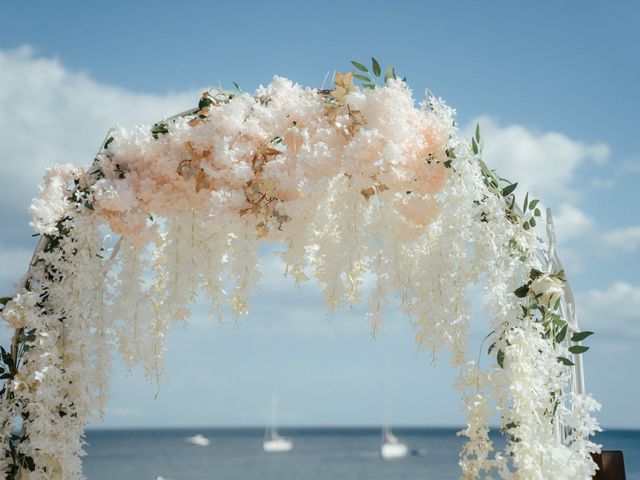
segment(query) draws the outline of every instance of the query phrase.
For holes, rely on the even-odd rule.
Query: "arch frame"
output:
[[[463,434],[470,438],[461,455],[462,478],[476,478],[482,472],[496,472],[505,478],[544,478],[544,471],[553,471],[557,478],[564,478],[556,463],[539,460],[530,465],[533,454],[529,455],[517,446],[524,437],[561,456],[566,464],[566,478],[590,478],[595,468],[589,454],[598,449],[588,438],[598,427],[590,413],[598,406],[585,392],[583,366],[580,354],[581,340],[571,341],[584,335],[578,327],[572,290],[564,275],[557,248],[550,209],[546,214],[546,242],[532,233],[540,214],[526,213],[538,204],[526,198],[522,209],[518,206],[513,192],[516,184],[506,183],[488,168],[481,159],[482,143],[478,128],[470,142],[461,140],[456,129],[446,130],[448,137],[441,146],[446,147],[430,156],[426,162],[447,173],[443,188],[452,183],[471,179],[476,182],[469,203],[480,202],[483,211],[465,204],[464,209],[473,209],[505,229],[502,236],[518,235],[527,249],[520,251],[523,265],[512,267],[513,252],[506,254],[503,261],[509,264],[511,281],[525,270],[531,275],[514,293],[500,285],[502,296],[509,295],[505,312],[526,300],[529,312],[513,323],[494,323],[494,347],[489,349],[496,363],[485,373],[459,349],[457,337],[450,345],[461,371],[463,397],[467,403],[469,423]],[[60,378],[56,388],[62,389],[52,398],[37,397],[49,380],[45,371],[31,368],[36,362],[29,352],[40,349],[44,353],[60,352],[60,342],[71,341],[68,329],[88,335],[107,335],[112,326],[99,324],[106,316],[93,310],[86,318],[79,314],[77,325],[66,326],[70,312],[49,311],[46,303],[57,294],[62,305],[64,294],[78,294],[78,276],[107,296],[112,295],[104,284],[95,281],[101,274],[112,281],[118,276],[112,272],[119,256],[124,256],[119,268],[125,268],[132,259],[142,261],[142,251],[135,234],[130,236],[126,226],[112,224],[114,213],[95,199],[107,189],[97,190],[96,185],[128,181],[132,171],[119,170],[118,155],[111,152],[121,143],[134,143],[140,131],[130,134],[122,130],[111,130],[107,136],[92,166],[85,170],[69,168],[61,175],[50,175],[48,188],[64,195],[62,215],[55,216],[47,223],[42,221],[43,202],[51,200],[46,195],[33,207],[34,223],[40,230],[41,236],[26,274],[14,297],[4,302],[3,317],[16,327],[10,350],[2,352],[7,374],[0,413],[2,422],[2,438],[7,446],[1,466],[10,478],[82,478],[80,457],[84,424],[96,407],[101,408],[108,379],[106,375],[95,383],[83,385],[84,390],[100,390],[98,397],[83,397],[71,388],[61,387]],[[178,164],[176,182],[189,182],[197,191],[213,187],[199,185],[205,169],[192,171],[194,159],[203,160],[207,155],[193,147],[186,131],[220,120],[216,114],[238,101],[262,105],[264,95],[270,95],[286,109],[286,94],[311,103],[310,110],[319,111],[309,96],[318,95],[323,101],[322,115],[328,118],[330,126],[346,138],[343,150],[364,130],[368,130],[374,119],[355,109],[350,100],[367,108],[369,97],[398,95],[406,108],[407,87],[405,83],[390,77],[383,85],[369,89],[359,89],[352,84],[352,76],[336,76],[336,88],[328,91],[304,90],[275,78],[273,88],[262,89],[253,97],[225,92],[205,93],[198,107],[155,124],[147,134],[145,148],[176,135],[181,151],[170,158]],[[502,414],[501,426],[508,440],[507,450],[489,458],[492,447],[488,441],[488,424],[479,412],[494,400],[502,409],[517,413],[519,399],[505,398],[504,385],[513,386],[520,373],[517,354],[526,355],[529,341],[542,345],[550,342],[546,365],[550,373],[562,378],[555,393],[553,413],[543,415],[546,423],[540,431],[527,431],[527,418]],[[251,195],[257,193],[245,188],[263,173],[264,165],[296,148],[294,143],[273,154],[273,145],[253,147],[250,161],[253,165],[253,176],[243,187],[246,205],[227,235],[234,236],[256,230],[255,237],[247,241],[252,247],[263,237],[286,229],[294,219],[274,207],[262,203],[264,196],[254,204]],[[350,195],[355,205],[367,204],[388,201],[394,205],[393,216],[399,216],[400,190],[409,184],[400,182],[395,190],[377,179],[363,186],[355,181],[356,174],[339,171],[345,178],[332,179],[327,188],[331,190],[336,183],[344,183],[340,194]],[[76,345],[78,350],[68,357],[66,350],[55,360],[59,377],[71,377],[68,371],[78,369],[70,383],[84,381],[94,364],[79,365],[84,361],[82,345]],[[113,231],[120,231],[121,238],[110,252],[101,240],[99,227],[100,223],[108,223]],[[439,99],[429,98],[420,115],[439,109],[440,120],[450,120],[451,113]],[[558,316],[558,325],[550,324],[546,339],[537,324],[532,310],[539,310],[543,320],[547,314]],[[435,334],[423,326],[420,333],[427,335],[448,335],[447,325],[425,323]],[[106,361],[112,343],[99,344],[98,365]],[[150,354],[157,366],[146,371],[149,377],[158,377],[157,364],[160,354],[152,345]],[[440,191],[436,189],[421,193],[421,200],[436,202]],[[123,345],[120,338],[120,348],[133,364],[136,360],[130,352],[137,346]],[[487,393],[496,377],[502,391],[496,398]],[[17,416],[22,417],[22,432],[17,436],[10,434]],[[146,301],[146,313],[158,314],[160,302]],[[245,313],[247,303],[242,299],[231,299],[239,314]],[[24,302],[24,297],[33,292],[38,284],[40,299]],[[59,266],[77,262],[65,275],[58,276]],[[293,274],[298,280],[306,277],[303,269],[294,264]],[[415,231],[433,225],[418,223],[408,234],[422,238]],[[42,339],[54,331],[58,332],[56,342],[51,344]],[[54,425],[54,432],[44,432],[38,421],[49,426]],[[161,250],[169,248],[166,238],[157,241]],[[128,272],[139,281],[145,270]],[[76,259],[83,251],[90,252],[83,257],[82,270]],[[104,299],[84,300],[94,308]],[[462,200],[465,195],[450,194],[449,200]],[[437,224],[445,214],[439,211],[432,221]],[[157,329],[166,331],[167,321],[162,319]],[[286,203],[277,193],[274,197],[279,206]],[[62,438],[67,440],[62,449],[54,444]],[[298,128],[295,121],[282,136]],[[329,296],[328,307],[336,307],[336,301]],[[278,87],[287,92],[282,98],[278,98]],[[407,241],[409,246],[432,244]],[[373,318],[372,328],[378,328],[378,318]],[[110,173],[105,173],[105,164],[111,164]],[[186,213],[192,214],[196,225],[195,208]],[[396,195],[391,202],[387,189]],[[26,370],[26,378],[20,377],[21,369]],[[342,221],[336,213],[330,219]],[[519,384],[527,389],[526,378]],[[506,247],[501,244],[496,247],[502,252]],[[123,289],[130,288],[132,284],[123,283]],[[50,418],[53,410],[60,418]],[[178,310],[172,312],[179,316],[185,313]],[[539,419],[532,413],[531,423]],[[151,295],[140,290],[141,297]],[[221,245],[230,246],[226,238]],[[234,258],[239,261],[242,250]],[[414,169],[425,168],[422,163]],[[462,330],[451,334],[460,336]],[[493,274],[486,269],[485,276]],[[533,287],[542,284],[538,291]]]

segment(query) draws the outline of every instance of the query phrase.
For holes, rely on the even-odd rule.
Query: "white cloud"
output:
[[[576,200],[578,194],[573,184],[578,168],[588,162],[601,164],[607,161],[610,155],[610,148],[604,143],[595,143],[591,144],[572,139],[562,133],[554,132],[536,133],[520,125],[501,126],[491,117],[484,116],[475,120],[472,125],[479,123],[484,141],[484,157],[487,164],[501,176],[518,183],[520,192],[530,191],[538,198],[544,199],[549,203],[565,200]]]
[[[631,226],[624,228],[616,229],[603,234],[604,243],[614,251],[626,253],[634,252],[640,249],[640,226]]]
[[[595,225],[595,221],[587,213],[571,204],[565,203],[560,205],[556,213],[552,214],[558,241],[562,242],[581,237],[591,232]]]
[[[37,57],[29,46],[14,50],[0,50],[0,132],[0,176],[3,180],[0,192],[0,201],[3,207],[3,224],[10,220],[17,224],[26,222],[26,209],[47,167],[57,163],[89,164],[111,126],[117,123],[130,127],[138,123],[151,123],[191,107],[196,103],[199,96],[198,91],[161,95],[135,93],[119,88],[98,83],[85,74],[68,70],[55,59]],[[3,243],[24,238],[22,229],[15,232],[9,227]]]
[[[626,282],[618,281],[603,289],[594,289],[578,295],[579,312],[582,318],[583,329],[591,329],[626,339],[635,338],[640,338],[640,286],[636,286]]]
[[[47,167],[56,163],[70,163],[89,165],[109,128],[117,123],[130,127],[138,123],[152,123],[193,106],[200,95],[198,91],[161,95],[137,93],[99,83],[84,74],[68,70],[55,59],[37,57],[29,46],[13,50],[0,50],[0,159],[0,177],[3,183],[0,191],[3,231],[0,241],[0,290],[10,289],[24,272],[34,243],[28,225],[27,208]]]

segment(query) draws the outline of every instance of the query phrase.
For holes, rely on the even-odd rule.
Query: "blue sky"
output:
[[[366,60],[372,55],[406,75],[418,99],[426,87],[456,108],[463,129],[480,119],[485,136],[486,162],[540,196],[556,212],[562,257],[578,298],[578,313],[583,327],[596,331],[585,359],[587,387],[604,404],[600,419],[605,426],[640,427],[640,413],[635,407],[640,391],[636,352],[640,345],[640,227],[638,182],[640,175],[639,97],[640,69],[638,59],[640,4],[633,2],[321,2],[239,2],[217,5],[212,2],[68,2],[0,3],[0,202],[0,291],[9,293],[25,268],[32,246],[26,209],[46,166],[56,162],[89,163],[111,124],[149,123],[192,106],[206,87],[237,82],[248,92],[278,73],[304,85],[321,86],[326,73],[349,68],[350,59]],[[443,356],[434,367],[429,353],[416,351],[408,323],[392,313],[387,329],[373,342],[361,308],[326,317],[320,296],[312,284],[298,290],[282,277],[280,267],[265,248],[263,284],[249,317],[220,328],[205,306],[197,303],[189,329],[175,328],[169,340],[168,371],[157,399],[155,386],[146,384],[138,371],[127,377],[120,366],[115,367],[111,402],[102,426],[259,425],[264,423],[273,391],[280,396],[282,423],[310,425],[376,425],[384,415],[384,382],[389,384],[392,422],[405,425],[460,425],[464,420],[452,386],[455,376]],[[472,328],[472,342],[478,343],[486,330],[481,313]]]

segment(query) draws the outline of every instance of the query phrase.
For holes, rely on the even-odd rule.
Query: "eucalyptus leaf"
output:
[[[582,331],[584,332],[579,332],[574,334],[570,339],[574,342],[578,342],[582,341],[594,333],[595,332],[589,331]]]
[[[528,202],[529,192],[527,192],[525,196],[523,207],[523,213],[526,213],[528,206]]]
[[[478,146],[476,141],[475,138],[472,137],[472,149],[474,154],[478,154],[479,152]]]
[[[506,196],[514,192],[517,187],[518,183],[516,182],[507,186],[502,189],[502,195],[505,196]]]
[[[475,138],[478,143],[480,142],[480,127],[479,122],[476,126],[475,133]]]
[[[503,351],[501,350],[500,349],[497,353],[497,361],[498,365],[502,368],[504,368],[504,363],[505,355]]]
[[[367,76],[359,74],[355,73],[357,74],[354,74],[354,77],[365,82],[371,82],[372,80]]]
[[[368,68],[364,65],[356,61],[353,61],[352,59],[351,63],[355,68],[363,72],[368,73]]]
[[[559,362],[566,366],[574,366],[575,364],[569,359],[565,357],[560,356],[556,358]]]
[[[528,285],[524,285],[518,288],[513,292],[518,298],[522,298],[526,297],[529,291],[529,287]]]
[[[569,347],[569,351],[574,354],[581,354],[589,350],[589,347],[580,345],[576,345]]]
[[[387,65],[384,79],[386,84],[391,78],[394,78],[394,73],[393,68],[389,65]]]
[[[565,324],[556,336],[556,342],[561,343],[566,337],[568,327],[569,326]]]
[[[377,60],[373,57],[371,57],[372,63],[372,69],[373,73],[376,77],[380,77],[381,73],[381,69],[380,65]]]

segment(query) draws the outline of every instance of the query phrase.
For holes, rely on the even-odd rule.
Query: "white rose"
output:
[[[564,282],[547,274],[545,274],[532,281],[529,290],[535,297],[539,305],[549,308],[553,306],[563,294],[564,290]]]

